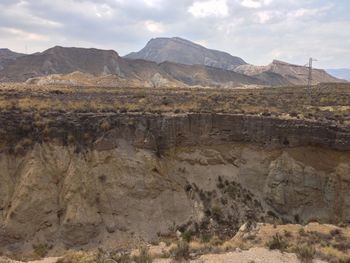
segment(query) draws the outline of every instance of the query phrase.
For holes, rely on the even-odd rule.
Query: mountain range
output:
[[[21,82],[49,84],[56,84],[60,83],[78,85],[88,84],[93,85],[120,86],[139,86],[152,87],[165,86],[169,87],[196,86],[233,87],[250,85],[265,86],[301,85],[307,84],[308,68],[275,60],[267,66],[256,66],[248,64],[242,59],[223,52],[209,49],[181,38],[159,38],[150,40],[141,51],[121,57],[115,50],[103,50],[91,48],[69,48],[56,46],[43,52],[27,55],[13,52],[7,49],[0,49],[0,82]],[[314,84],[322,82],[336,82],[341,81],[323,70],[313,69],[313,76]]]
[[[114,76],[114,78],[109,77],[112,81],[110,85],[114,84],[116,80],[120,82],[124,82],[126,86],[133,82],[135,85],[150,86],[156,86],[160,85],[171,86],[197,85],[206,86],[219,86],[223,84],[231,83],[235,85],[249,84],[264,85],[263,81],[240,73],[199,65],[192,66],[179,64],[170,62],[165,62],[158,64],[154,62],[143,60],[131,60],[120,57],[117,52],[110,50],[105,50],[78,48],[66,48],[57,46],[43,52],[19,57],[6,64],[6,65],[0,72],[0,81],[12,82],[25,81],[35,82],[37,80],[50,79],[50,75],[55,74],[58,80],[57,74],[64,75],[74,72],[79,72],[92,75],[97,77],[104,76]]]
[[[138,52],[131,53],[124,58],[138,59],[142,59],[161,63],[165,61],[170,61],[176,63],[191,65],[195,65],[199,64],[233,71],[257,78],[266,83],[273,86],[280,85],[303,85],[307,84],[309,71],[307,67],[295,65],[280,61],[275,60],[270,64],[266,66],[256,66],[248,64],[242,59],[223,52],[209,49],[181,38],[176,37],[174,38],[158,38],[150,40],[145,47]],[[329,75],[326,71],[318,69],[313,69],[313,76],[314,84],[322,82],[330,82],[339,81],[334,77]]]

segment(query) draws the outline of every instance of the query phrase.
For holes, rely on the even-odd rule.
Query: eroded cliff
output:
[[[179,114],[85,113],[47,112],[43,114],[13,110],[1,112],[0,197],[0,247],[13,251],[41,243],[53,245],[58,248],[102,245],[107,246],[139,237],[150,241],[177,229],[181,231],[214,232],[221,235],[232,235],[242,223],[257,221],[306,222],[315,221],[337,223],[350,221],[350,199],[347,193],[350,189],[350,132],[346,127],[332,126],[317,121],[291,120],[270,117],[222,114]]]

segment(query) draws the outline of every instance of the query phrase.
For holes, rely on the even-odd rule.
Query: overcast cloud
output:
[[[0,47],[6,47],[18,52],[26,52],[31,53],[44,50],[56,45],[67,46],[92,47],[115,50],[122,55],[141,49],[150,38],[180,36],[211,48],[225,51],[240,57],[253,64],[269,64],[274,58],[304,65],[310,56],[318,59],[317,66],[326,68],[337,67],[350,67],[350,1],[346,0],[331,1],[327,0],[98,0],[0,0]]]

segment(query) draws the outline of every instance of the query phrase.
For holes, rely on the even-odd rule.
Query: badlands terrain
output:
[[[47,257],[44,262],[169,262],[177,261],[212,262],[350,262],[350,197],[350,86],[346,83],[325,83],[314,86],[310,95],[305,86],[233,89],[188,87],[142,88],[60,85],[13,83],[1,83],[0,88],[0,181],[0,251],[3,262],[37,260]]]

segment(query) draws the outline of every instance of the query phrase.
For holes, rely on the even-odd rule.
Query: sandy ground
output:
[[[50,257],[40,260],[34,261],[30,261],[27,263],[56,263],[59,258],[60,257]],[[9,260],[10,259],[0,257],[0,263],[22,263],[21,261]]]
[[[270,251],[263,248],[254,248],[248,251],[236,252],[232,252],[220,255],[216,255],[210,254],[201,256],[200,259],[193,261],[195,263],[225,263],[249,263],[254,261],[256,263],[300,263],[295,254],[289,254],[285,253],[283,254],[278,251]]]
[[[46,258],[42,260],[36,261],[30,261],[27,263],[56,263],[59,258],[60,257],[48,257],[50,258]]]
[[[273,251],[263,248],[253,248],[247,251],[242,251],[232,252],[221,254],[210,254],[201,256],[200,258],[195,260],[191,260],[190,262],[195,263],[253,263],[300,263],[300,262],[295,254],[285,253],[281,253],[280,251],[274,250]],[[155,263],[168,263],[172,262],[171,259],[158,259],[153,261]],[[326,263],[326,262],[318,260],[314,260],[313,263]]]
[[[210,254],[201,256],[199,259],[188,261],[191,263],[254,263],[300,263],[300,262],[295,254],[287,253],[282,253],[276,250],[270,250],[263,248],[253,248],[247,251],[239,251],[220,254]],[[52,257],[50,258],[46,258],[42,260],[36,261],[30,261],[27,263],[55,263],[59,258]],[[152,262],[157,263],[173,263],[172,259],[156,259]],[[0,263],[20,263],[17,261],[3,261],[0,257]],[[318,260],[314,260],[313,263],[327,263],[324,261]]]

